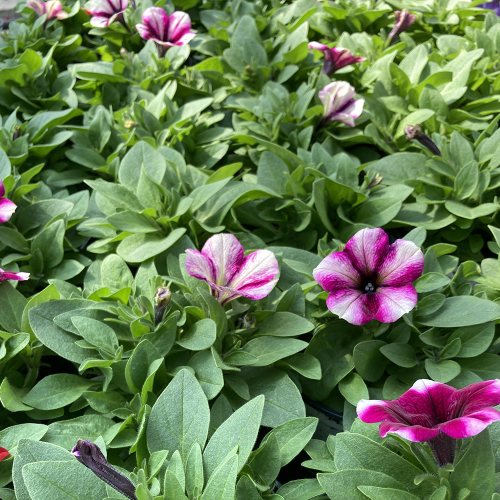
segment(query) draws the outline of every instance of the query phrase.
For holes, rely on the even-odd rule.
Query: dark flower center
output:
[[[363,293],[375,293],[377,288],[376,279],[377,281],[377,276],[375,272],[373,272],[368,275],[363,274],[361,277],[361,282],[359,288]]]

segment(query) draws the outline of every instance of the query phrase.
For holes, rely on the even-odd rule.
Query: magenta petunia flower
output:
[[[0,181],[0,223],[4,223],[10,220],[17,207],[17,205],[10,200],[5,197],[5,187],[1,179]]]
[[[61,2],[58,0],[50,0],[46,2],[42,2],[41,0],[28,0],[26,3],[27,6],[35,11],[39,17],[45,14],[47,15],[47,20],[55,18],[60,19],[64,19],[68,17],[68,13],[64,11]]]
[[[472,384],[459,390],[445,384],[429,380],[419,380],[397,400],[388,401],[374,400],[360,400],[357,406],[357,412],[360,419],[367,423],[381,423],[379,431],[381,437],[386,437],[388,433],[395,433],[410,441],[419,442],[428,442],[440,466],[454,462],[455,439],[461,439],[477,435],[493,422],[500,420],[500,412],[492,407],[500,404],[500,380],[492,380]]]
[[[401,33],[405,31],[417,20],[417,16],[408,12],[409,11],[405,9],[401,11],[395,11],[396,22],[393,29],[389,34],[388,38],[391,44]]]
[[[267,250],[258,250],[244,257],[244,248],[233,234],[217,234],[208,239],[201,252],[190,249],[186,250],[186,259],[185,266],[189,275],[205,281],[209,284],[213,294],[222,305],[240,296],[256,300],[266,297],[275,286],[279,279],[275,279],[279,271],[278,263],[273,253]]]
[[[195,37],[195,33],[191,31],[191,20],[187,13],[178,11],[174,12],[169,16],[167,12],[163,9],[158,7],[150,7],[144,11],[142,18],[144,24],[137,24],[136,27],[140,35],[143,39],[155,41],[158,46],[161,55],[163,55],[167,49],[175,45],[180,46],[187,44]]]
[[[337,47],[330,48],[327,46],[318,42],[310,42],[308,46],[310,49],[314,49],[322,52],[324,56],[324,64],[322,70],[322,72],[329,76],[333,74],[338,70],[344,67],[360,62],[365,61],[366,57],[354,57],[348,49]]]
[[[9,456],[9,451],[4,448],[0,447],[0,461],[1,461],[7,457]]]
[[[355,90],[348,82],[332,82],[324,87],[319,93],[319,97],[323,104],[324,108],[324,113],[322,123],[334,121],[338,121],[352,127],[355,125],[354,120],[360,116],[363,110],[364,103],[364,99],[354,99],[355,94]]]
[[[373,319],[386,323],[393,322],[413,309],[417,302],[417,293],[411,282],[415,280],[423,273],[424,257],[422,251],[412,242],[400,239],[390,246],[388,236],[381,228],[376,229],[364,229],[356,233],[347,243],[343,251],[335,252],[327,256],[313,272],[314,278],[324,290],[330,292],[327,301],[327,306],[330,311],[352,324],[362,325]]]
[[[91,26],[103,28],[108,26],[117,20],[119,21],[123,21],[123,13],[128,6],[128,0],[91,0],[85,5],[85,10],[89,15],[93,16],[90,21]]]
[[[29,279],[30,275],[30,273],[22,272],[14,273],[16,272],[5,271],[1,269],[0,270],[0,282],[2,282],[8,280],[25,281]]]

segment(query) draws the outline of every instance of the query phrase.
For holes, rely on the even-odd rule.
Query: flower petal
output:
[[[110,17],[93,16],[90,21],[90,24],[95,27],[103,28],[108,26],[110,23]]]
[[[493,408],[484,408],[483,410],[458,418],[443,423],[438,426],[441,431],[451,437],[457,439],[462,439],[477,435],[493,422],[500,420],[500,412]]]
[[[389,239],[387,234],[381,228],[375,229],[364,229],[356,233],[346,244],[344,251],[350,258],[353,264],[359,271],[368,276],[377,269],[378,264],[383,258],[389,246]]]
[[[404,240],[396,240],[396,242],[388,247],[383,259],[379,261],[377,270],[378,274],[377,284],[382,284],[388,286],[399,286],[407,284],[415,280],[422,275],[424,264],[424,256],[421,250],[413,242]]]
[[[452,419],[459,416],[468,416],[489,407],[500,405],[500,380],[496,379],[472,384],[464,388],[457,391],[454,396],[455,405],[455,409],[452,415]]]
[[[449,420],[450,410],[452,412],[454,396],[457,390],[450,386],[445,384],[429,380],[422,379],[417,381],[413,386],[398,399],[400,405],[408,415],[412,416],[415,424],[425,422],[427,427],[434,427],[440,423]]]
[[[9,454],[8,450],[7,450],[4,448],[0,447],[0,461],[7,457]]]
[[[62,11],[62,5],[60,1],[61,0],[50,0],[45,3],[45,7],[48,19],[51,19],[56,17],[58,13]]]
[[[192,249],[186,249],[186,255],[185,268],[189,275],[198,279],[204,280],[208,282],[215,282],[215,275],[212,263],[209,259],[200,252]]]
[[[8,271],[4,271],[0,268],[0,282],[3,281],[10,280],[25,281],[29,279],[30,275],[30,273],[20,272],[16,273]]]
[[[361,421],[368,423],[376,423],[381,422],[389,418],[391,418],[391,414],[387,412],[387,408],[391,402],[382,400],[369,400],[361,399],[358,403],[356,408],[357,414]]]
[[[86,10],[95,16],[104,17],[108,17],[117,11],[116,10],[113,4],[108,0],[90,0],[86,5]]]
[[[186,45],[196,36],[196,33],[190,31],[185,33],[179,38],[175,41],[175,45],[179,46]]]
[[[352,102],[340,112],[331,114],[330,119],[332,121],[338,121],[343,123],[349,126],[354,127],[355,125],[355,121],[362,113],[364,105],[364,99],[359,99],[355,100],[352,100]]]
[[[28,0],[26,3],[27,6],[35,11],[38,16],[40,17],[45,14],[45,3],[39,0]],[[0,197],[3,196],[0,191]]]
[[[7,221],[11,218],[17,207],[17,205],[10,200],[6,198],[1,198],[0,201],[0,223],[8,222]]]
[[[357,288],[361,282],[361,278],[359,273],[353,265],[348,255],[344,252],[334,252],[329,255],[314,269],[313,274],[314,278],[324,290],[330,292],[346,288]]]
[[[315,41],[311,42],[309,42],[308,47],[311,51],[312,49],[322,51],[329,50],[329,48],[328,46]]]
[[[146,40],[155,39],[155,35],[150,31],[149,27],[144,24],[140,23],[136,24],[136,28],[141,38],[145,39]]]
[[[374,316],[374,318],[383,323],[391,323],[397,321],[400,317],[409,312],[415,307],[418,299],[416,289],[410,284],[400,287],[378,287],[375,294],[377,297],[378,308]]]
[[[0,180],[0,198],[3,198],[5,195],[5,187],[1,179]]]
[[[429,441],[439,435],[439,429],[435,429],[424,427],[420,425],[415,425],[409,426],[405,424],[390,422],[383,422],[379,428],[379,433],[381,437],[386,437],[388,433],[395,433],[408,440],[414,442],[422,442]]]
[[[244,260],[244,250],[242,246],[235,236],[231,234],[217,234],[208,239],[200,252],[211,262],[213,271],[214,282],[221,286],[228,286],[232,278],[238,271]]]
[[[168,27],[169,21],[169,17],[167,13],[163,8],[155,7],[148,7],[144,12],[142,18],[144,23],[149,30],[150,34],[150,38],[155,39],[155,38],[161,41],[168,41],[167,36]],[[141,33],[141,37],[145,38]]]
[[[191,21],[189,16],[186,12],[176,11],[170,15],[168,23],[167,40],[175,43],[185,34],[190,31],[191,27]]]
[[[274,279],[279,272],[279,266],[275,256],[270,250],[258,250],[245,257],[239,269],[228,284],[228,287],[235,289],[245,296],[256,300],[264,297],[269,294],[278,281]]]
[[[368,294],[363,294],[360,290],[347,288],[334,291],[328,296],[326,303],[327,306],[330,311],[350,323],[356,325],[362,325],[373,319],[373,316],[366,309],[364,299]]]

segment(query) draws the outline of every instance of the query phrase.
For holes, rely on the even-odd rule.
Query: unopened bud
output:
[[[383,175],[382,177],[378,172],[375,177],[370,183],[368,186],[368,189],[373,189],[371,188],[375,187],[381,183],[383,179]]]
[[[21,135],[21,128],[19,125],[15,125],[14,128],[12,139],[13,141],[20,137]]]
[[[171,292],[169,288],[161,286],[162,287],[158,287],[155,296],[154,312],[155,318],[155,325],[158,325],[163,319],[165,311],[171,299]]]
[[[126,120],[124,123],[125,128],[130,129],[134,128],[138,126],[138,123],[135,122],[131,120]]]
[[[120,50],[120,55],[124,58],[128,58],[132,63],[133,59],[131,55],[126,49],[122,47]]]
[[[440,151],[437,145],[433,142],[431,138],[426,135],[422,130],[419,124],[412,126],[407,126],[405,129],[405,133],[408,140],[416,140],[430,151],[434,155],[438,156],[442,156]]]

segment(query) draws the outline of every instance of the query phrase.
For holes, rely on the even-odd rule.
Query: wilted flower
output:
[[[155,325],[158,325],[163,319],[164,314],[166,308],[170,302],[172,294],[168,287],[161,286],[157,288],[155,296],[154,312],[155,320]]]
[[[396,37],[406,30],[417,20],[417,16],[408,12],[409,11],[405,9],[401,11],[395,11],[396,22],[394,27],[390,33],[388,37],[391,45]]]
[[[417,293],[411,282],[417,279],[423,271],[424,261],[423,253],[413,242],[399,239],[389,246],[389,237],[381,228],[375,229],[364,229],[356,233],[347,243],[343,251],[334,252],[326,257],[313,272],[314,278],[324,290],[330,292],[327,301],[327,306],[330,311],[352,324],[362,325],[373,319],[386,323],[394,322],[406,313],[413,309],[417,302]]]
[[[201,252],[195,250],[187,249],[185,266],[187,271],[191,276],[205,281],[209,284],[213,294],[223,306],[230,301],[241,296],[256,300],[266,297],[272,290],[279,279],[274,279],[279,271],[278,263],[273,253],[267,250],[258,250],[244,257],[244,249],[236,237],[230,234],[217,234],[208,239]]]
[[[98,446],[87,440],[78,439],[77,444],[73,449],[72,453],[77,459],[77,460],[88,468],[103,481],[120,493],[131,500],[137,500],[135,493],[135,486],[127,477],[115,469],[109,464]]]
[[[337,47],[330,48],[323,44],[316,42],[310,42],[308,46],[310,49],[314,49],[322,52],[324,56],[324,64],[322,70],[322,72],[329,76],[333,74],[338,70],[344,67],[366,60],[366,57],[354,57],[348,49]]]
[[[68,13],[64,11],[61,2],[58,0],[50,0],[46,2],[42,2],[41,0],[28,0],[26,3],[27,6],[35,11],[39,17],[43,16],[45,13],[47,16],[47,20],[55,18],[60,19],[64,19],[68,17]]]
[[[352,127],[355,125],[354,120],[360,116],[363,110],[364,103],[364,99],[354,99],[355,94],[355,90],[348,82],[332,82],[324,87],[319,93],[319,97],[323,104],[324,108],[324,113],[322,123],[333,121],[338,121]]]
[[[484,3],[477,6],[478,7],[486,9],[489,9],[494,11],[496,15],[500,16],[500,2],[499,0],[495,0],[495,1]]]
[[[419,124],[414,126],[407,126],[405,129],[405,134],[409,141],[414,139],[421,143],[425,147],[432,153],[437,156],[441,156],[441,152],[436,144],[432,140],[431,138],[424,134]]]
[[[108,26],[116,20],[121,21],[123,20],[123,13],[128,6],[128,0],[91,0],[85,5],[85,10],[89,15],[93,16],[90,21],[91,26],[103,28]]]
[[[8,280],[25,281],[29,279],[30,275],[30,273],[23,272],[19,272],[15,273],[16,272],[5,271],[1,269],[0,270],[0,282],[2,282]]]
[[[358,417],[364,422],[369,423],[382,422],[379,429],[380,436],[384,437],[389,433],[395,433],[410,441],[423,442],[427,441],[439,465],[442,466],[453,462],[456,442],[454,440],[475,436],[493,422],[500,420],[500,412],[491,407],[500,404],[500,380],[492,380],[472,384],[459,390],[445,384],[429,380],[419,380],[398,399],[390,401],[370,400],[360,400],[357,406]]]
[[[187,13],[178,11],[174,12],[169,16],[167,12],[163,9],[158,7],[150,7],[144,11],[142,18],[144,24],[137,24],[136,27],[140,35],[143,39],[155,41],[162,56],[168,48],[176,45],[181,46],[187,44],[195,37],[195,33],[191,31],[191,20]]]
[[[7,457],[9,456],[9,451],[4,448],[0,447],[0,461],[1,461]]]
[[[0,223],[4,223],[10,220],[17,207],[17,205],[10,200],[5,197],[5,187],[1,179],[0,181]]]

